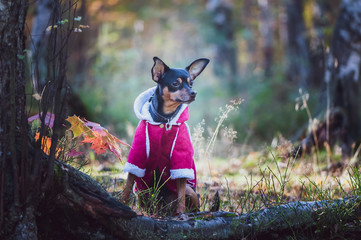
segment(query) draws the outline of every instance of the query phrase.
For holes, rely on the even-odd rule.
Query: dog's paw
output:
[[[177,216],[176,215],[176,219],[181,221],[185,221],[189,220],[189,218],[186,214],[182,213],[178,213],[180,214]]]

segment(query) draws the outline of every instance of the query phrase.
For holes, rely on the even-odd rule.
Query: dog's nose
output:
[[[192,97],[196,97],[197,93],[196,91],[191,91],[190,94]]]

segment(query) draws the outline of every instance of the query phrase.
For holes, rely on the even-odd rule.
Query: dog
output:
[[[170,206],[174,215],[184,215],[187,206],[195,212],[198,208],[198,198],[196,192],[196,171],[193,156],[194,152],[191,141],[189,129],[185,121],[189,119],[188,110],[188,105],[195,100],[197,92],[192,89],[193,82],[209,63],[209,59],[201,58],[194,61],[184,69],[169,68],[159,57],[153,57],[154,64],[151,70],[152,79],[158,85],[140,94],[136,99],[134,105],[134,111],[140,122],[136,130],[131,149],[124,170],[128,175],[124,190],[121,197],[124,202],[128,203],[130,195],[132,191],[134,183],[136,183],[135,191],[147,191],[155,186],[161,187],[157,194],[158,200],[164,204]],[[143,200],[148,196],[143,194]]]

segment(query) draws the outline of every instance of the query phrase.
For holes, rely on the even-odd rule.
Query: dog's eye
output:
[[[193,82],[191,81],[189,84],[190,88],[191,87],[193,86]]]
[[[172,85],[174,87],[179,87],[180,85],[181,84],[177,81],[175,82],[173,82]]]

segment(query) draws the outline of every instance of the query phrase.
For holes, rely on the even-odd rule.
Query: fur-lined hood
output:
[[[160,122],[155,122],[152,117],[150,113],[150,107],[151,103],[150,100],[153,95],[154,95],[156,88],[157,87],[153,87],[149,89],[140,94],[136,99],[134,103],[134,112],[138,119],[147,121],[148,122],[153,125],[158,125],[162,123]],[[180,109],[179,111],[172,119],[169,123],[171,125],[179,125],[189,119],[188,109],[188,105],[186,104],[182,104]]]

